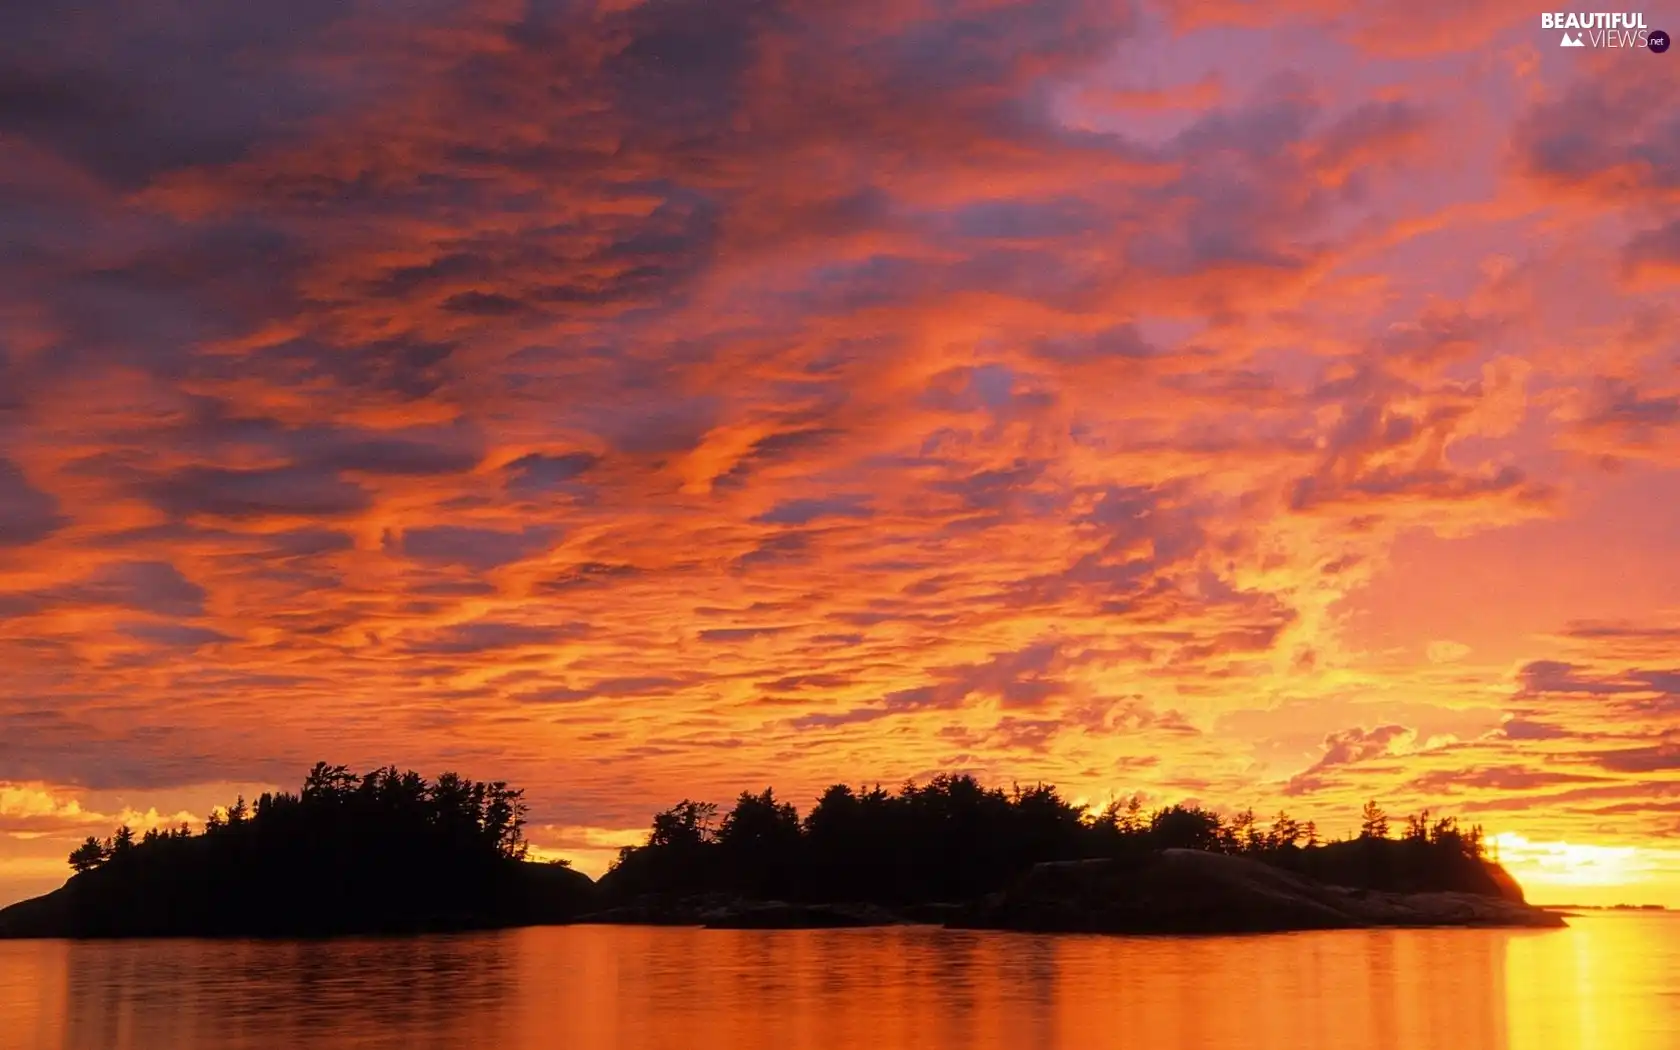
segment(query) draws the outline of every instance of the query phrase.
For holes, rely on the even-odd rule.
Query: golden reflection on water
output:
[[[763,932],[591,927],[536,929],[454,937],[323,942],[0,942],[0,1049],[11,1050],[254,1050],[400,1048],[779,1050],[1073,1050],[1673,1050],[1680,1038],[1680,918],[1660,914],[1584,916],[1562,931],[1363,931],[1206,939],[1042,937],[919,929]]]
[[[1680,1047],[1680,914],[1636,915],[1610,914],[1571,919],[1573,936],[1550,943],[1545,940],[1513,940],[1507,953],[1507,999],[1512,1032],[1509,1050],[1586,1050],[1599,1047],[1615,1050],[1654,1050]]]

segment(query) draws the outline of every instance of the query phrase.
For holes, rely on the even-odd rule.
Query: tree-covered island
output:
[[[528,860],[523,794],[505,784],[445,774],[433,780],[389,767],[362,774],[322,763],[310,771],[300,791],[239,800],[210,816],[202,831],[120,828],[108,839],[89,838],[68,857],[74,872],[64,888],[0,911],[0,936],[298,936],[435,931],[567,922],[633,922],[727,926],[859,925],[920,920],[961,927],[1124,932],[1229,932],[1378,925],[1558,925],[1560,918],[1523,904],[1521,889],[1485,851],[1481,829],[1421,813],[1406,818],[1397,836],[1382,808],[1367,803],[1356,836],[1331,840],[1284,812],[1264,821],[1248,810],[1229,817],[1195,806],[1144,807],[1136,795],[1094,811],[1068,802],[1052,785],[989,789],[969,775],[945,775],[892,790],[834,785],[803,815],[769,789],[742,793],[728,811],[687,799],[656,815],[644,845],[623,849],[608,873],[595,883],[566,865]]]

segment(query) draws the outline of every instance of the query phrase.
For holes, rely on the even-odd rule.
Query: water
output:
[[[1360,931],[1210,939],[1053,937],[915,929],[765,932],[603,927],[541,928],[482,935],[305,943],[169,941],[98,943],[0,941],[0,1049],[15,1050],[184,1050],[402,1048],[714,1050],[1119,1050],[1669,1050],[1680,1045],[1680,915],[1583,916],[1561,931]]]

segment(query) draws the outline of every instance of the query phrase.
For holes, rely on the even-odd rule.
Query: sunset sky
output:
[[[316,759],[503,778],[527,788],[534,844],[595,874],[667,804],[772,785],[805,808],[824,785],[968,771],[990,782],[1047,780],[1098,806],[1115,794],[1293,814],[1345,835],[1368,797],[1399,814],[1425,805],[1485,826],[1534,900],[1680,902],[1680,148],[1679,53],[1559,48],[1531,3],[1483,0],[1085,2],[1081,0],[290,0],[284,3],[90,1],[0,8],[0,904],[60,884],[75,841],[297,783]]]

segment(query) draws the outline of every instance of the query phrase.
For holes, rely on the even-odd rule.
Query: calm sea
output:
[[[1362,931],[1206,939],[1050,937],[921,929],[761,932],[599,927],[543,928],[484,935],[304,943],[154,941],[100,943],[0,942],[0,1046],[8,1050],[181,1050],[399,1048],[763,1050],[1022,1050],[1026,1048],[1173,1050],[1666,1050],[1680,1047],[1680,915],[1593,915],[1559,931]]]

